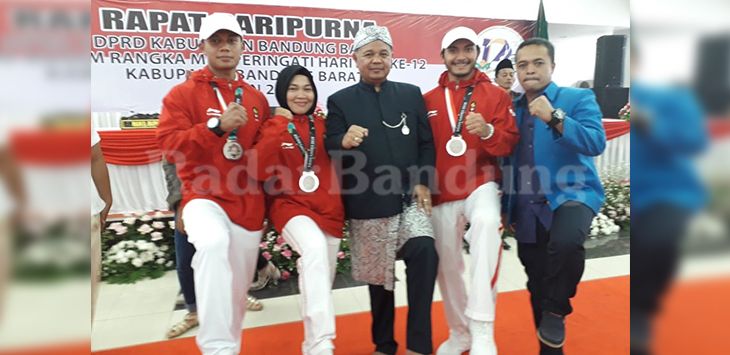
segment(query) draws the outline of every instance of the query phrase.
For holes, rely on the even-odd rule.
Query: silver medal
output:
[[[446,144],[446,149],[449,155],[456,157],[462,156],[466,152],[467,144],[461,136],[452,136]]]
[[[310,193],[316,191],[319,186],[319,179],[313,171],[304,171],[302,175],[299,180],[299,185],[300,189],[304,192]]]
[[[228,140],[223,147],[223,154],[226,159],[231,160],[238,160],[242,157],[243,149],[241,145],[237,142],[233,140]]]

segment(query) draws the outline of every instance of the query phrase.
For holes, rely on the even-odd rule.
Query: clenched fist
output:
[[[359,146],[368,135],[368,129],[355,125],[351,125],[342,140],[342,147],[346,149],[354,148]]]
[[[528,107],[530,114],[539,118],[546,123],[552,119],[552,113],[554,109],[548,99],[543,95],[541,95],[530,102]]]
[[[248,120],[247,113],[244,107],[234,102],[231,102],[225,112],[221,115],[220,120],[220,127],[223,131],[228,132],[232,131],[233,129],[237,128],[246,124]]]
[[[274,112],[274,115],[277,116],[283,116],[289,120],[290,121],[294,120],[293,119],[293,116],[290,110],[281,107],[277,107]]]
[[[466,117],[464,124],[464,128],[471,134],[479,136],[481,138],[485,138],[490,135],[491,131],[488,124],[484,118],[480,113],[470,112]]]

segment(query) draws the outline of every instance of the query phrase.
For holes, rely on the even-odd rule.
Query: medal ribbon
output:
[[[215,82],[211,81],[210,84],[214,91],[221,106],[221,116],[227,108],[227,106],[218,86]],[[235,98],[235,102],[240,105],[242,102],[243,89],[241,87],[237,87],[235,92],[236,94]],[[230,141],[237,141],[237,132],[238,128],[236,128],[231,131],[227,140]]]
[[[466,92],[460,108],[458,119],[455,125],[454,124],[453,113],[451,107],[451,99],[450,92],[448,88],[445,89],[447,108],[447,110],[453,130],[453,136],[461,136],[462,127],[466,110],[467,105],[470,100],[473,93],[473,86],[469,86],[466,90]]]
[[[305,147],[301,135],[297,131],[295,126],[293,122],[290,122],[287,127],[288,132],[290,133],[300,151],[305,158],[304,171],[311,171],[314,161],[314,157],[316,150],[316,145],[315,141],[316,137],[315,124],[313,115],[308,115],[309,123],[309,133],[310,137],[309,142],[309,150],[305,149]]]

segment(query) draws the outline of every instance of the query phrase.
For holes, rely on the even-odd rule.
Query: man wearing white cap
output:
[[[458,355],[470,349],[471,355],[497,355],[497,350],[493,334],[493,323],[495,318],[496,284],[501,254],[500,197],[500,172],[497,159],[510,154],[519,138],[509,96],[492,82],[484,73],[474,67],[480,50],[476,33],[467,27],[457,27],[445,33],[441,45],[441,56],[447,69],[441,76],[437,87],[427,93],[425,99],[436,150],[437,190],[434,195],[433,221],[437,251],[440,257],[438,280],[450,333],[449,339],[438,348],[438,355]],[[470,292],[467,296],[463,276],[464,269],[462,240],[468,240],[471,257],[471,266],[469,276]],[[471,224],[468,232],[464,233],[466,223]]]
[[[201,48],[208,60],[208,66],[192,73],[189,79],[173,88],[164,99],[158,131],[159,144],[164,153],[175,165],[182,184],[182,199],[179,206],[185,231],[196,250],[192,263],[200,328],[197,337],[197,344],[203,354],[236,354],[240,352],[242,323],[246,307],[246,297],[255,269],[259,243],[261,239],[265,206],[261,187],[242,167],[253,144],[261,122],[269,116],[269,106],[263,94],[245,82],[236,71],[243,49],[241,27],[232,14],[214,13],[202,19],[199,34]]]
[[[359,83],[339,91],[329,97],[326,147],[336,163],[342,166],[342,193],[346,216],[350,222],[353,279],[369,283],[372,320],[372,337],[377,354],[395,354],[398,346],[394,339],[394,311],[395,259],[402,259],[406,265],[408,299],[407,354],[432,354],[431,308],[438,258],[434,247],[433,232],[430,219],[430,192],[429,183],[434,161],[432,137],[420,89],[416,86],[387,80],[392,60],[392,40],[386,27],[371,26],[361,29],[356,35],[353,46],[353,56],[361,76]]]

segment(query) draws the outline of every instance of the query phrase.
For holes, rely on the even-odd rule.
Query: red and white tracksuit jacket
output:
[[[430,124],[432,129],[436,151],[437,190],[434,199],[434,205],[449,201],[462,200],[478,187],[489,181],[500,181],[501,175],[496,158],[509,155],[519,138],[510,97],[501,89],[493,84],[485,74],[477,70],[472,79],[457,84],[449,81],[448,73],[444,71],[439,80],[439,85],[424,95]],[[445,147],[453,132],[447,108],[445,89],[449,89],[454,120],[458,119],[459,109],[468,87],[474,85],[471,101],[476,104],[474,111],[482,114],[486,122],[494,126],[494,134],[490,139],[482,140],[478,136],[470,134],[463,127],[462,138],[467,142],[467,152],[458,158],[448,154]],[[454,173],[454,168],[469,168],[463,173]],[[470,104],[465,115],[469,113]]]
[[[258,230],[262,228],[265,210],[263,193],[259,182],[252,177],[245,166],[246,156],[235,162],[227,159],[222,154],[227,135],[219,137],[207,128],[208,119],[222,114],[226,108],[222,108],[210,82],[216,82],[226,103],[233,102],[236,88],[242,87],[244,91],[242,103],[247,112],[248,122],[237,132],[238,142],[243,147],[245,156],[250,154],[260,126],[270,115],[269,105],[264,95],[239,77],[235,81],[217,77],[206,67],[192,73],[189,79],[173,88],[164,99],[157,134],[160,146],[168,160],[175,164],[181,183],[182,198],[179,210],[182,211],[186,203],[197,198],[211,199],[223,208],[232,222],[249,230]]]
[[[289,121],[286,117],[276,116],[265,121],[261,129],[260,138],[254,148],[257,154],[257,179],[270,182],[266,184],[269,206],[268,210],[269,216],[276,230],[281,232],[286,224],[292,217],[300,215],[309,216],[325,233],[341,238],[344,221],[344,211],[340,195],[340,187],[329,156],[324,146],[325,121],[317,110],[314,115],[315,119],[316,145],[315,157],[312,169],[319,179],[320,184],[316,192],[306,193],[300,190],[298,182],[304,168],[304,158],[287,128]],[[310,138],[309,118],[304,115],[294,115],[293,122],[307,150]]]

